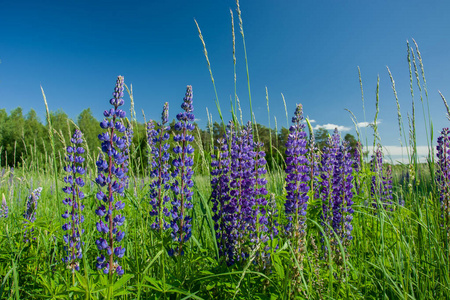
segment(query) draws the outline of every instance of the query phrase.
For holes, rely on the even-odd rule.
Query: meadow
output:
[[[392,165],[384,158],[377,129],[377,111],[372,124],[373,136],[367,137],[358,132],[355,142],[336,131],[319,135],[313,131],[308,119],[304,118],[301,104],[286,108],[290,128],[272,129],[242,118],[238,98],[232,106],[232,121],[224,120],[217,100],[220,120],[210,120],[205,131],[194,124],[195,104],[194,87],[188,86],[182,101],[170,104],[176,118],[171,122],[167,103],[161,109],[161,119],[138,123],[134,108],[133,91],[119,75],[111,99],[106,94],[104,120],[96,121],[87,109],[74,123],[62,112],[52,113],[42,92],[47,111],[46,125],[40,124],[32,112],[19,122],[22,112],[0,113],[2,145],[0,149],[0,193],[2,197],[0,212],[0,299],[450,299],[449,238],[450,141],[448,129],[443,129],[440,137],[434,138],[431,115],[427,114],[428,96],[420,51],[415,41],[407,53],[412,95],[414,84],[419,89],[429,152],[426,163],[420,162],[417,152],[414,106],[406,127],[398,110],[399,129],[409,163]],[[213,86],[214,82],[204,40],[198,28]],[[395,82],[391,75],[393,92],[396,97]],[[240,33],[246,46],[242,26]]]

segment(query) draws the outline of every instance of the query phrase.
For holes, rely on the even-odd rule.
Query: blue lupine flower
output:
[[[152,229],[159,230],[161,234],[163,229],[167,229],[169,225],[164,218],[163,211],[166,203],[170,201],[170,198],[167,194],[170,187],[170,181],[171,177],[169,171],[170,166],[169,161],[170,156],[168,152],[170,145],[168,142],[170,136],[169,134],[170,126],[167,126],[168,118],[168,103],[166,102],[163,109],[161,122],[156,125],[157,129],[154,129],[154,125],[149,128],[148,137],[150,141],[152,159],[150,175],[152,179],[150,185],[150,190],[149,194],[152,211],[150,211],[150,215],[156,217],[154,222],[151,226]],[[154,124],[151,120],[148,124]]]
[[[381,145],[378,145],[372,158],[370,162],[371,169],[374,174],[371,179],[371,188],[372,206],[377,209],[377,198],[382,204],[384,209],[388,209],[392,210],[392,172],[390,166],[383,168],[383,154],[382,150]]]
[[[285,205],[285,213],[289,222],[286,228],[288,232],[294,239],[294,244],[297,251],[303,251],[304,239],[306,235],[306,226],[305,222],[306,218],[307,203],[309,198],[307,194],[310,188],[309,186],[311,169],[310,164],[308,159],[307,136],[304,130],[302,105],[298,104],[292,120],[293,125],[289,129],[289,134],[286,146],[286,182],[286,189],[287,193]]]
[[[181,107],[184,111],[176,115],[177,121],[174,127],[179,133],[172,138],[177,144],[172,151],[176,154],[172,162],[174,169],[172,174],[173,182],[171,188],[174,194],[172,204],[172,214],[173,218],[170,223],[172,230],[171,236],[174,242],[178,244],[176,248],[168,254],[174,254],[175,252],[179,255],[184,255],[183,244],[187,242],[191,236],[191,224],[190,226],[191,217],[187,215],[186,210],[192,209],[192,198],[193,194],[192,190],[193,184],[192,177],[194,173],[193,168],[193,156],[194,149],[188,144],[194,141],[194,136],[189,133],[195,129],[194,120],[192,94],[192,86],[188,86]]]
[[[110,274],[117,273],[120,277],[124,273],[123,269],[114,258],[114,254],[117,258],[121,258],[125,252],[125,248],[119,248],[115,245],[122,240],[124,236],[123,232],[118,230],[118,226],[122,226],[126,218],[116,211],[124,209],[124,203],[119,200],[119,196],[123,197],[124,189],[127,178],[128,165],[126,147],[127,143],[126,128],[120,120],[124,118],[126,114],[123,110],[118,108],[124,104],[123,95],[123,76],[118,76],[113,96],[110,100],[110,104],[114,106],[112,109],[104,111],[105,119],[100,123],[100,127],[108,131],[99,135],[99,140],[102,141],[101,146],[103,154],[99,155],[97,163],[98,175],[96,179],[97,184],[101,187],[107,186],[106,194],[100,189],[95,197],[102,203],[95,212],[101,218],[97,224],[97,229],[103,236],[96,241],[97,248],[101,251],[105,252],[109,257],[108,261],[102,253],[97,259],[97,268],[102,269],[105,274]],[[116,134],[118,132],[123,134],[120,136]]]
[[[450,203],[450,132],[449,128],[443,128],[440,135],[437,140],[436,153],[438,159],[437,164],[437,172],[436,177],[437,181],[440,191],[440,195],[441,217],[442,221],[441,225],[445,233],[445,239],[448,239],[450,235],[450,209],[449,211]]]
[[[332,137],[328,140],[327,145],[323,150],[319,171],[320,171],[320,185],[316,196],[322,199],[322,212],[321,217],[323,229],[330,240],[332,249],[336,252],[334,257],[338,258],[344,255],[340,251],[335,235],[337,236],[344,247],[348,245],[352,239],[351,232],[353,228],[351,224],[353,211],[352,172],[353,159],[345,141],[341,145],[340,136],[336,128]],[[327,251],[324,251],[324,255],[327,256]]]
[[[65,249],[67,256],[62,259],[72,271],[79,271],[79,261],[82,257],[80,236],[85,231],[81,229],[81,225],[84,221],[84,216],[80,215],[85,206],[80,201],[85,197],[80,188],[82,188],[85,184],[82,178],[80,175],[84,174],[84,170],[83,165],[84,159],[81,155],[86,151],[79,145],[83,142],[81,130],[76,129],[71,140],[71,145],[66,148],[67,153],[66,157],[66,161],[68,164],[65,168],[69,174],[63,179],[68,185],[62,190],[69,195],[63,201],[64,204],[71,207],[62,214],[63,218],[69,220],[61,227],[66,232],[63,238],[66,244]]]
[[[26,204],[26,209],[23,215],[25,219],[24,223],[26,224],[33,223],[36,219],[36,213],[38,205],[38,201],[40,197],[40,193],[42,192],[42,187],[38,187],[28,196]],[[28,233],[27,229],[24,234],[24,241],[29,243],[29,239],[32,234],[35,228],[31,228],[31,229]]]
[[[2,201],[0,211],[0,218],[7,218],[8,216],[9,209],[8,208],[5,196],[6,195],[2,194]]]
[[[212,154],[212,186],[213,218],[215,222],[216,238],[219,250],[219,256],[224,258],[228,266],[247,258],[257,245],[262,246],[256,253],[258,257],[257,263],[267,257],[266,253],[270,247],[266,244],[273,235],[269,222],[266,196],[267,192],[265,186],[267,182],[265,178],[266,171],[265,167],[266,163],[265,154],[262,150],[262,143],[258,143],[253,140],[252,127],[250,122],[240,130],[236,130],[233,123],[229,121],[226,134],[223,139],[218,140],[217,154]]]
[[[212,154],[211,173],[212,178],[211,183],[212,188],[211,201],[213,205],[212,209],[213,215],[212,217],[215,223],[216,240],[218,245],[219,256],[227,258],[232,254],[233,244],[233,239],[231,236],[231,232],[233,229],[232,219],[231,221],[232,211],[230,213],[230,200],[231,198],[229,193],[230,189],[229,187],[230,177],[229,173],[230,169],[230,161],[228,147],[228,145],[225,138],[217,139],[218,145],[215,149],[217,154]]]

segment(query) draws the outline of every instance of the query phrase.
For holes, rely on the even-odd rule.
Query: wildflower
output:
[[[67,264],[68,268],[73,271],[79,271],[79,261],[82,257],[81,246],[81,241],[80,237],[84,230],[80,228],[82,223],[84,222],[84,217],[81,213],[85,207],[80,201],[85,197],[81,189],[85,184],[81,176],[85,171],[83,167],[83,163],[85,159],[81,156],[85,151],[81,146],[82,142],[82,134],[80,130],[76,129],[70,141],[71,145],[66,148],[67,155],[65,159],[68,164],[64,167],[65,171],[69,173],[63,180],[69,185],[62,189],[68,196],[63,201],[64,204],[70,207],[62,216],[63,218],[69,220],[61,227],[66,232],[63,237],[64,241],[67,245],[65,249],[67,256],[63,258],[63,262]]]
[[[445,237],[447,240],[450,236],[450,139],[449,135],[450,131],[447,127],[441,130],[441,136],[438,137],[436,146],[437,152],[436,154],[438,159],[437,166],[437,175],[436,177],[438,185],[440,189],[440,202],[441,210],[442,226],[445,231]]]
[[[151,163],[151,170],[150,174],[151,178],[149,197],[150,195],[150,205],[154,208],[150,212],[150,216],[156,216],[155,221],[151,226],[152,228],[161,231],[169,227],[169,225],[164,219],[164,214],[167,218],[170,214],[165,206],[165,204],[171,200],[167,193],[170,188],[170,183],[169,162],[170,156],[168,152],[170,145],[168,142],[170,136],[169,134],[170,126],[166,125],[168,121],[168,103],[166,102],[163,109],[161,123],[157,123],[157,128],[155,131],[154,126],[149,126],[148,139],[151,140],[151,153],[153,157],[153,161]],[[154,124],[151,120],[148,124]]]
[[[0,210],[0,218],[7,218],[8,216],[9,209],[8,208],[5,196],[6,195],[2,194],[2,202]]]
[[[287,165],[285,170],[286,174],[286,189],[287,193],[285,205],[285,210],[289,223],[287,227],[287,231],[295,230],[291,234],[295,237],[294,240],[300,244],[297,246],[299,252],[304,244],[303,240],[306,234],[305,230],[306,226],[305,221],[306,217],[307,203],[309,198],[307,194],[309,190],[308,184],[310,180],[309,174],[310,170],[309,162],[307,157],[308,151],[307,147],[306,134],[304,130],[305,125],[301,123],[303,119],[302,110],[302,105],[298,104],[292,121],[293,124],[288,131],[290,131],[286,145],[286,163]]]
[[[40,193],[42,192],[42,187],[37,187],[28,197],[26,203],[26,209],[23,215],[25,219],[24,224],[25,222],[25,225],[32,223],[36,220],[36,212],[38,204],[38,201],[40,197]],[[31,237],[33,230],[34,232],[34,228],[30,228],[32,229],[28,233],[27,229],[24,234],[24,241],[29,243],[29,239],[28,235],[30,235]]]
[[[341,261],[343,253],[340,253],[339,241],[345,248],[353,238],[351,234],[353,228],[351,224],[353,211],[352,174],[352,169],[353,161],[346,143],[340,143],[340,136],[336,128],[332,137],[328,140],[327,145],[324,149],[320,165],[320,175],[321,179],[317,197],[322,198],[322,212],[321,217],[324,230],[331,243],[331,246],[338,264],[343,263]],[[324,251],[326,256],[328,251]]]
[[[191,218],[185,211],[192,208],[192,189],[193,185],[192,176],[194,173],[193,168],[193,158],[194,148],[189,144],[194,141],[194,136],[189,133],[194,130],[194,119],[192,96],[192,87],[188,85],[181,107],[184,111],[176,115],[177,121],[174,127],[176,131],[180,132],[172,138],[177,144],[173,149],[175,156],[172,163],[174,167],[172,175],[174,179],[171,188],[174,194],[172,204],[172,220],[170,224],[172,231],[171,235],[174,242],[178,243],[177,249],[171,249],[168,253],[173,255],[176,251],[178,255],[183,255],[183,244],[187,242],[191,236]]]
[[[378,145],[372,158],[370,162],[372,171],[374,174],[371,181],[371,195],[373,199],[372,204],[373,208],[377,208],[377,199],[382,204],[384,209],[388,209],[392,210],[392,171],[390,166],[383,168],[383,156],[382,149],[380,145]]]
[[[267,201],[265,198],[267,191],[265,187],[267,180],[263,177],[266,173],[265,164],[266,166],[265,154],[262,150],[262,143],[254,142],[251,123],[249,121],[245,127],[239,131],[234,131],[231,125],[228,133],[231,143],[230,156],[231,160],[230,165],[230,205],[234,207],[233,215],[234,225],[233,246],[234,244],[233,258],[229,258],[229,263],[234,263],[235,261],[246,260],[253,251],[257,256],[262,254],[256,249],[268,241],[268,234]]]
[[[214,227],[216,234],[216,239],[220,257],[232,256],[232,240],[231,233],[233,226],[230,212],[234,211],[230,204],[229,184],[230,180],[229,174],[230,166],[230,160],[229,156],[228,145],[225,138],[221,138],[217,140],[218,146],[215,147],[216,153],[211,155],[212,160],[211,165],[211,184],[212,188],[211,201],[213,205],[212,210],[213,214],[212,218],[215,223]]]
[[[253,138],[251,124],[249,123],[239,132],[230,131],[231,147],[230,153],[231,157],[230,169],[230,185],[231,205],[235,207],[234,216],[234,228],[235,232],[233,237],[235,246],[234,255],[230,262],[239,261],[248,257],[250,253],[250,249],[245,246],[246,241],[250,239],[254,242],[254,234],[256,227],[256,217],[254,190],[254,172],[255,168],[254,159],[255,154],[252,147]]]
[[[259,263],[261,269],[267,269],[271,264],[271,251],[276,251],[278,248],[278,242],[274,239],[279,235],[278,211],[275,199],[275,195],[271,193],[269,200],[266,205],[261,208],[264,212],[260,218],[259,217],[259,222],[265,225],[259,228],[260,236],[261,236],[260,241],[262,244],[261,250],[258,254],[257,262]]]
[[[97,224],[97,230],[101,233],[101,237],[96,241],[97,248],[109,257],[107,259],[103,253],[97,259],[97,268],[102,269],[105,274],[110,274],[117,273],[120,277],[125,272],[114,257],[121,258],[125,252],[125,248],[116,245],[124,238],[124,232],[119,230],[119,226],[123,225],[125,217],[117,213],[124,208],[125,204],[119,200],[119,195],[123,197],[124,188],[127,178],[126,174],[128,170],[124,163],[127,159],[126,150],[127,137],[123,135],[126,129],[120,120],[124,118],[126,114],[123,110],[118,108],[124,104],[123,95],[123,76],[118,76],[113,96],[109,102],[114,107],[108,111],[104,111],[105,118],[100,124],[101,128],[108,130],[98,136],[101,142],[102,153],[97,162],[98,175],[96,179],[97,184],[101,187],[107,186],[106,194],[100,189],[95,197],[102,203],[95,212],[101,218]],[[117,132],[122,133],[122,138],[116,134]]]
[[[286,184],[286,201],[284,205],[286,215],[288,223],[286,227],[287,234],[291,239],[293,245],[295,261],[299,264],[294,264],[293,269],[292,280],[295,286],[300,286],[301,271],[306,243],[306,223],[307,203],[309,198],[308,193],[310,189],[310,176],[314,175],[316,158],[313,150],[315,143],[313,134],[308,148],[307,144],[307,136],[304,129],[302,105],[298,104],[295,111],[289,131],[288,139],[286,143],[286,168],[285,170],[286,176],[285,180]],[[311,166],[310,160],[313,162]]]

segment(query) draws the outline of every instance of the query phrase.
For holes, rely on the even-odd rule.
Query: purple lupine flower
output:
[[[85,184],[81,176],[84,172],[83,164],[85,159],[81,156],[85,151],[81,145],[83,142],[81,130],[76,129],[70,141],[72,143],[66,149],[67,154],[65,158],[67,164],[64,169],[69,174],[64,179],[65,183],[69,184],[62,190],[69,195],[62,202],[70,208],[61,216],[68,221],[61,227],[66,232],[63,237],[64,240],[67,246],[63,247],[68,255],[62,259],[63,261],[72,272],[79,271],[79,261],[82,257],[81,244],[81,235],[84,231],[81,227],[81,225],[84,221],[84,217],[81,213],[85,207],[80,201],[85,197],[81,189]]]
[[[357,141],[356,144],[355,149],[352,151],[354,163],[352,167],[357,174],[359,172],[361,168],[362,150],[362,145],[360,141]]]
[[[273,236],[273,228],[269,222],[269,210],[273,213],[273,208],[268,207],[268,202],[266,198],[268,192],[266,188],[267,180],[265,176],[267,172],[266,167],[267,162],[265,158],[266,155],[263,149],[263,142],[253,142],[252,140],[254,166],[253,196],[255,200],[255,203],[253,207],[255,218],[256,216],[255,232],[250,232],[250,239],[252,242],[252,237],[255,236],[254,242],[251,246],[252,250],[260,244],[261,248],[256,253],[257,259],[255,263],[259,263],[261,269],[267,268],[270,263],[270,252],[271,246],[269,242]]]
[[[437,140],[436,153],[438,159],[437,164],[437,175],[436,177],[438,186],[440,190],[440,199],[441,213],[442,223],[441,225],[445,232],[445,238],[448,239],[450,235],[450,168],[450,132],[449,128],[443,128],[440,135]]]
[[[287,165],[285,170],[286,174],[286,189],[287,193],[285,205],[285,213],[289,222],[286,228],[289,233],[294,239],[294,244],[297,252],[302,252],[305,244],[304,239],[306,235],[306,226],[305,222],[306,218],[307,203],[309,198],[307,194],[311,186],[309,186],[311,169],[309,161],[307,157],[308,153],[306,134],[304,130],[305,124],[302,123],[303,117],[302,105],[298,104],[292,120],[293,125],[288,129],[290,131],[286,145],[286,163]]]
[[[0,209],[0,218],[7,218],[8,216],[9,209],[8,208],[5,196],[6,195],[2,194],[2,201]]]
[[[167,126],[168,118],[168,103],[166,102],[163,109],[161,123],[156,124],[157,128],[156,130],[151,127],[148,133],[148,139],[151,139],[151,154],[153,157],[151,164],[151,168],[150,175],[151,179],[149,196],[150,198],[150,204],[152,207],[151,216],[156,216],[155,221],[150,227],[161,232],[169,227],[169,223],[167,223],[164,217],[170,216],[168,210],[165,206],[170,200],[168,193],[170,186],[171,177],[169,171],[170,166],[169,163],[170,156],[168,151],[170,147],[168,141],[170,136],[169,134],[170,126]],[[151,120],[148,124],[154,124]]]
[[[171,210],[172,220],[170,226],[173,229],[171,235],[173,240],[178,243],[177,248],[169,250],[169,255],[177,252],[178,255],[184,255],[183,244],[189,240],[191,236],[191,217],[187,215],[186,210],[192,208],[192,189],[193,185],[192,176],[194,173],[193,168],[193,158],[194,148],[189,144],[194,141],[194,136],[188,133],[194,130],[194,119],[192,96],[192,86],[188,86],[181,107],[184,111],[176,115],[178,121],[174,126],[176,131],[181,132],[172,138],[177,144],[173,149],[175,156],[172,162],[174,169],[172,176],[174,179],[171,187],[173,192],[172,211]]]
[[[265,167],[265,153],[261,151],[262,144],[254,143],[251,123],[249,122],[242,130],[236,131],[231,125],[228,134],[231,142],[230,155],[231,160],[230,165],[230,206],[234,208],[233,212],[233,233],[230,246],[234,247],[232,255],[229,259],[228,263],[233,263],[247,258],[256,245],[262,241],[267,242],[268,223],[265,206],[268,204],[264,196],[268,193],[265,188],[266,180],[264,176],[266,172]]]
[[[127,178],[126,174],[128,170],[126,164],[127,156],[125,152],[127,138],[124,134],[126,128],[120,120],[126,116],[126,112],[118,108],[124,104],[123,95],[124,84],[122,76],[118,76],[113,96],[109,101],[113,108],[108,111],[104,111],[105,118],[99,125],[107,131],[99,135],[99,140],[102,141],[101,146],[103,154],[99,155],[97,163],[98,174],[96,181],[100,188],[107,186],[106,194],[100,189],[95,197],[102,203],[95,212],[101,218],[97,224],[97,230],[101,233],[101,237],[96,241],[97,248],[108,256],[108,260],[103,253],[97,259],[97,268],[102,269],[104,274],[110,274],[117,273],[120,277],[125,272],[114,257],[121,258],[126,249],[116,245],[124,238],[124,233],[118,227],[123,225],[126,218],[117,212],[124,208],[124,203],[119,200],[119,196],[124,196],[124,188]],[[121,137],[116,134],[121,132]]]
[[[254,140],[251,130],[251,124],[248,124],[244,129],[231,135],[231,147],[230,154],[231,158],[230,169],[230,185],[231,189],[230,193],[232,205],[235,207],[235,242],[234,257],[230,262],[246,259],[249,255],[249,249],[245,249],[244,245],[248,239],[250,235],[254,236],[256,228],[256,216],[254,192],[255,176],[255,168],[253,145],[249,142]],[[255,240],[253,236],[253,243]]]
[[[374,174],[371,179],[371,190],[372,204],[373,208],[377,209],[377,201],[381,201],[379,202],[382,203],[384,209],[388,209],[392,210],[392,172],[390,166],[383,168],[383,154],[382,150],[381,145],[378,145],[372,158],[370,162],[371,166],[371,169]]]
[[[267,259],[270,248],[269,243],[278,230],[273,228],[274,222],[266,199],[267,191],[265,187],[267,181],[265,177],[266,171],[265,153],[262,149],[262,144],[253,141],[252,127],[250,122],[240,130],[235,129],[235,124],[230,121],[227,127],[225,138],[218,139],[218,145],[215,149],[216,153],[212,155],[212,178],[211,182],[213,190],[211,196],[213,204],[213,219],[215,223],[216,238],[219,250],[219,256],[224,258],[227,264],[231,265],[248,257],[250,253],[258,245],[262,247],[254,254],[259,258],[253,262],[262,261],[262,268]]]
[[[336,128],[332,137],[329,138],[327,145],[324,149],[319,169],[321,179],[319,189],[316,196],[322,198],[322,212],[321,216],[322,224],[325,233],[331,242],[331,246],[336,253],[335,258],[339,259],[343,255],[340,251],[339,244],[335,237],[335,233],[345,248],[353,238],[351,234],[353,228],[351,224],[353,211],[352,174],[352,168],[353,162],[350,151],[345,142],[340,143],[340,136]],[[324,251],[325,257],[328,251]]]
[[[211,201],[213,205],[212,210],[213,214],[212,218],[215,223],[214,227],[216,234],[216,240],[218,245],[219,257],[226,257],[232,253],[232,248],[230,253],[229,249],[233,239],[230,236],[232,229],[232,220],[230,220],[230,211],[229,207],[230,203],[229,186],[230,176],[229,178],[230,163],[228,145],[225,138],[221,138],[217,140],[218,146],[215,147],[216,153],[211,155],[212,160],[211,165],[211,187],[212,185]]]
[[[39,187],[34,190],[31,193],[28,197],[26,203],[26,209],[23,215],[25,219],[24,224],[25,222],[25,225],[32,223],[36,220],[36,214],[38,203],[39,197],[40,199],[40,194],[42,191],[42,187]],[[34,228],[30,228],[32,229],[28,233],[27,229],[24,234],[24,242],[29,242],[29,238],[34,230]]]

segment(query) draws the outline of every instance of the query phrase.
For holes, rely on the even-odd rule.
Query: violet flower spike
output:
[[[38,205],[38,201],[40,197],[40,195],[42,191],[42,187],[39,187],[34,190],[31,193],[27,198],[26,205],[26,209],[23,215],[25,225],[28,224],[33,223],[36,219],[36,213]],[[28,233],[27,229],[24,234],[24,242],[29,242],[29,239],[32,235],[33,230],[34,232],[34,228],[30,228],[32,229]]]
[[[263,234],[257,230],[261,227],[261,231],[265,231],[267,220],[265,216],[266,211],[260,207],[264,205],[265,199],[260,195],[264,195],[268,192],[264,189],[265,179],[261,177],[265,172],[265,163],[264,154],[259,151],[254,151],[260,146],[253,141],[252,127],[250,121],[240,132],[234,128],[234,124],[230,121],[227,132],[227,138],[230,145],[230,177],[229,190],[230,200],[226,210],[228,223],[226,229],[228,234],[227,239],[227,264],[230,265],[236,262],[247,259],[252,251],[259,241]]]
[[[79,271],[79,261],[82,257],[81,244],[81,235],[83,232],[81,225],[84,221],[84,216],[80,215],[84,208],[84,206],[80,201],[85,197],[81,189],[85,184],[81,176],[84,172],[83,164],[85,159],[81,156],[86,151],[80,146],[83,142],[81,130],[76,129],[70,141],[70,145],[66,149],[67,154],[65,159],[67,163],[65,170],[68,174],[63,180],[69,185],[62,189],[68,196],[62,202],[70,208],[61,216],[68,221],[61,227],[66,232],[63,237],[64,242],[67,244],[64,248],[67,254],[62,260],[72,272]]]
[[[334,135],[329,138],[327,145],[324,149],[320,165],[320,175],[321,179],[319,188],[315,197],[322,198],[322,212],[321,217],[323,229],[325,233],[331,241],[331,247],[334,252],[334,258],[338,260],[338,264],[343,262],[339,259],[346,253],[340,253],[340,248],[335,238],[335,233],[340,240],[346,252],[346,247],[353,238],[351,234],[353,228],[351,224],[353,211],[352,174],[352,165],[354,163],[346,143],[341,143],[339,134],[336,129]],[[324,255],[327,256],[327,250],[324,244]]]
[[[96,181],[100,188],[107,186],[105,193],[100,189],[95,197],[100,201],[100,205],[95,212],[100,218],[97,224],[97,229],[102,236],[95,242],[99,251],[103,252],[97,259],[97,268],[102,269],[104,274],[111,274],[115,273],[120,276],[124,274],[124,270],[119,264],[115,258],[120,258],[125,254],[125,249],[117,245],[124,238],[124,232],[119,230],[119,226],[122,226],[125,220],[124,216],[118,212],[124,208],[124,203],[119,200],[119,196],[123,197],[125,185],[127,181],[128,159],[126,147],[127,143],[126,128],[121,121],[126,115],[125,111],[119,108],[124,104],[123,96],[124,84],[122,76],[118,76],[115,88],[110,103],[114,108],[104,111],[105,118],[100,124],[101,128],[108,130],[98,136],[101,143],[102,152],[96,164],[97,165],[98,175]],[[120,137],[117,133],[121,133]]]
[[[221,138],[217,140],[218,145],[215,149],[217,154],[211,154],[211,187],[212,185],[211,201],[213,204],[212,210],[213,214],[212,218],[215,224],[214,226],[219,253],[219,257],[224,257],[227,262],[228,263],[233,256],[233,240],[232,235],[233,225],[232,221],[233,213],[233,209],[230,205],[231,198],[229,193],[230,173],[230,162],[228,145],[225,138]]]
[[[296,251],[302,252],[305,244],[304,239],[306,235],[306,226],[305,222],[306,218],[307,203],[309,198],[307,194],[310,188],[309,186],[311,169],[308,157],[307,136],[304,130],[305,124],[302,123],[303,117],[302,105],[298,104],[292,120],[293,124],[289,129],[290,131],[286,145],[286,163],[287,165],[285,170],[286,174],[286,189],[287,193],[285,205],[285,213],[289,222],[286,228],[288,232],[293,238],[295,243]]]
[[[194,120],[192,94],[192,86],[188,86],[181,107],[184,111],[176,115],[177,121],[175,125],[175,130],[179,132],[172,139],[178,144],[173,149],[175,156],[172,162],[174,169],[172,176],[174,180],[172,184],[172,190],[174,194],[172,204],[172,220],[170,224],[172,231],[171,235],[174,242],[178,244],[175,250],[170,248],[169,255],[177,254],[184,255],[183,244],[187,242],[191,236],[191,217],[187,215],[186,210],[192,209],[193,184],[192,177],[194,173],[193,168],[193,158],[194,148],[189,144],[194,141],[194,136],[189,133],[194,130]]]
[[[450,132],[449,128],[443,128],[440,135],[437,140],[436,153],[438,159],[437,164],[437,172],[436,177],[439,189],[440,189],[441,225],[444,232],[444,238],[449,240],[450,234],[450,167]]]
[[[377,200],[381,203],[383,208],[386,209],[392,210],[392,172],[390,167],[383,167],[383,154],[381,145],[377,145],[375,152],[370,162],[371,169],[374,174],[371,181],[371,190],[372,204],[373,208],[377,209]]]
[[[150,173],[151,179],[149,196],[150,198],[150,205],[154,208],[150,212],[150,216],[156,216],[155,221],[151,226],[152,229],[159,230],[160,234],[170,226],[165,220],[164,215],[167,219],[169,213],[165,205],[166,203],[170,201],[170,197],[167,195],[170,188],[170,181],[171,177],[169,171],[169,162],[170,156],[168,152],[170,145],[168,141],[170,137],[169,133],[170,127],[166,125],[168,121],[168,103],[166,102],[163,109],[161,123],[156,124],[157,128],[155,131],[152,127],[148,133],[149,140],[151,139],[151,154],[153,157],[151,164],[151,169]]]
[[[6,199],[4,194],[2,194],[2,201],[0,211],[0,218],[7,218],[8,216],[9,210],[7,204]]]

